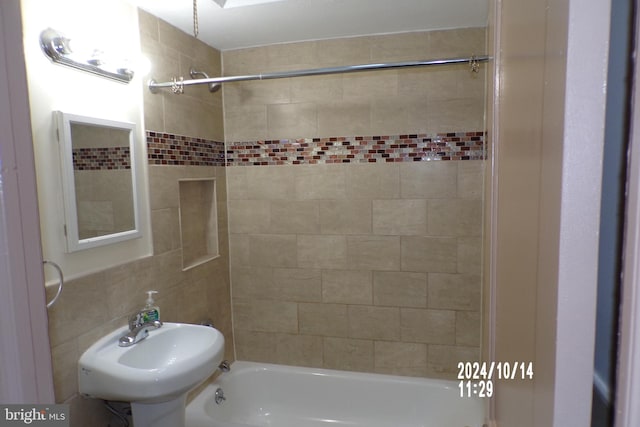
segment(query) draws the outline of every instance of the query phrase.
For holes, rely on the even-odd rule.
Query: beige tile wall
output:
[[[56,400],[71,404],[71,426],[117,425],[100,401],[82,398],[77,395],[77,361],[84,350],[103,335],[126,324],[128,315],[145,305],[145,290],[153,289],[158,290],[157,300],[163,321],[197,323],[209,318],[225,336],[227,360],[234,358],[231,316],[225,167],[149,166],[149,187],[154,253],[151,257],[67,281],[61,298],[49,311],[49,326],[52,349]],[[215,178],[217,183],[217,216],[220,257],[183,272],[182,257],[183,246],[180,233],[178,180],[186,178]],[[147,129],[218,140],[223,140],[222,113],[220,95],[194,93],[172,98],[163,94],[149,95],[144,87],[145,95],[145,120]],[[152,61],[154,74],[160,79],[170,76],[171,72],[187,69],[191,62],[208,70],[220,66],[219,53],[140,10],[140,21],[143,50]],[[50,300],[55,289],[48,289]]]
[[[480,281],[483,161],[386,164],[235,167],[228,168],[231,266],[237,358],[246,360],[419,376],[450,377],[455,371],[455,361],[478,358],[480,341]],[[448,178],[449,194],[420,190],[412,179],[401,179],[416,173],[429,176],[435,170]],[[352,197],[354,183],[373,182],[380,176],[385,177],[385,186],[374,185]],[[431,187],[430,181],[424,178],[422,187]]]
[[[177,96],[169,90],[162,90],[155,94],[144,88],[145,129],[164,132],[219,141],[224,141],[223,111],[221,90],[213,94],[208,91],[206,85],[186,87],[184,94]],[[221,57],[220,52],[154,16],[139,10],[142,52],[150,61],[152,65],[149,77],[161,82],[171,81],[173,77],[182,76],[187,80],[191,66],[212,76],[221,75]]]
[[[182,272],[182,259],[179,239],[172,238],[178,233],[177,214],[174,221],[170,220],[164,223],[153,218],[154,232],[154,256],[128,264],[108,269],[80,278],[66,281],[63,295],[49,311],[49,324],[53,355],[56,397],[57,401],[64,401],[77,393],[76,363],[83,351],[102,335],[126,324],[129,315],[145,305],[145,290],[158,289],[157,302],[161,310],[162,320],[195,323],[210,317],[225,334],[230,344],[232,343],[230,322],[228,272],[226,264],[227,253],[222,253],[224,262],[211,262],[186,272]],[[177,210],[177,200],[175,205],[158,208],[154,212]],[[208,171],[198,170],[198,174],[214,175],[221,170],[212,168]],[[154,180],[152,171],[151,176],[151,193],[154,200]],[[219,218],[224,222],[219,226],[222,230],[226,225],[226,218]],[[186,171],[179,171],[181,176],[194,173]],[[51,295],[56,290],[48,287],[48,291]],[[231,357],[233,353],[228,347],[227,355]]]
[[[484,130],[484,95],[485,67],[477,74],[471,74],[465,64],[439,67],[401,69],[228,84],[224,86],[225,135],[228,141],[238,141],[321,136],[394,135],[405,133],[446,132],[454,130]],[[223,52],[224,75],[237,75],[378,62],[387,62],[475,55],[485,53],[485,28],[474,28],[306,42],[260,47]]]
[[[232,328],[230,287],[226,168],[206,166],[163,166],[149,165],[149,172],[151,217],[154,246],[154,258],[159,258],[170,266],[171,271],[157,277],[177,280],[178,286],[166,296],[166,306],[171,306],[173,301],[184,301],[183,306],[176,306],[176,320],[187,322],[198,322],[208,317],[225,336],[225,357],[232,361],[234,357],[234,346]],[[143,87],[144,99],[145,129],[218,141],[224,141],[224,130],[221,92],[212,94],[203,86],[185,89],[185,94],[178,96],[165,92],[153,94]],[[139,10],[142,52],[152,61],[152,74],[158,80],[177,74],[187,76],[191,67],[216,75],[221,74],[221,53],[167,23]],[[180,228],[180,209],[197,209],[197,199],[189,206],[180,206],[179,181],[191,179],[215,179],[215,210],[208,202],[213,193],[209,192],[202,200],[206,205],[202,219],[210,227],[208,236],[204,239],[197,237],[192,238]],[[186,248],[201,245],[202,239],[210,243],[213,234],[217,234],[219,257],[184,271],[182,251]],[[215,211],[217,219],[209,217]],[[213,248],[207,247],[209,253],[215,252]]]
[[[451,378],[458,360],[477,360],[480,346],[480,296],[483,162],[477,161],[386,164],[228,167],[231,266],[237,358],[241,359],[352,370]],[[465,66],[444,66],[440,68],[392,70],[232,84],[224,85],[225,134],[228,142],[280,138],[402,134],[484,130],[484,72],[472,76]],[[485,30],[477,28],[307,42],[223,52],[224,73],[229,75],[376,62],[471,55],[485,52]]]

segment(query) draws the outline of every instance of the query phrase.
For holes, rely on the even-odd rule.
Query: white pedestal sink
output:
[[[218,330],[205,326],[175,323],[164,323],[161,328],[150,331],[147,338],[129,347],[119,347],[118,339],[129,331],[124,327],[109,334],[99,340],[83,353],[78,362],[78,372],[79,392],[85,396],[114,401],[127,401],[132,403],[132,413],[135,427],[184,427],[185,404],[187,392],[209,377],[216,370],[224,356],[224,338]]]

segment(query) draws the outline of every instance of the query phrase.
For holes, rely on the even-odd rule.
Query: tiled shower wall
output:
[[[234,167],[228,169],[233,294],[236,348],[238,359],[363,371],[425,376],[445,376],[453,370],[452,362],[478,358],[479,337],[482,161],[441,161],[424,163]]]
[[[322,137],[394,135],[484,130],[484,104],[485,66],[481,66],[481,73],[471,74],[468,67],[463,64],[421,68],[413,68],[238,83],[223,85],[226,142]],[[449,30],[339,39],[275,45],[223,52],[223,67],[225,75],[237,75],[368,63],[478,55],[486,52],[484,28]]]
[[[225,337],[225,356],[233,361],[234,349],[231,318],[226,181],[226,170],[222,161],[224,133],[221,93],[212,94],[200,87],[186,89],[183,95],[177,96],[168,91],[153,94],[143,87],[149,170],[151,219],[154,247],[154,258],[162,257],[167,273],[161,280],[174,282],[175,286],[158,299],[170,310],[175,301],[183,300],[194,314],[184,321],[195,323],[210,319]],[[177,75],[188,75],[191,67],[216,75],[222,74],[220,52],[163,21],[139,9],[142,52],[152,63],[151,75],[159,81],[166,81]],[[195,206],[180,206],[179,179],[215,179],[216,195],[219,257],[183,272],[183,252],[195,242],[185,241],[189,233],[183,232],[195,224],[185,224],[181,234],[179,209],[195,209]]]
[[[229,84],[224,87],[231,264],[236,352],[238,359],[363,371],[437,377],[452,377],[457,361],[478,359],[480,340],[480,285],[483,163],[482,159],[484,72],[474,76],[462,65]],[[374,62],[458,56],[484,53],[484,28],[307,42],[223,52],[224,74],[229,75]],[[443,137],[469,136],[469,141],[443,146]]]

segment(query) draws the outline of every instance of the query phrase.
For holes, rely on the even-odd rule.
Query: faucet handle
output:
[[[154,325],[160,325],[155,327],[157,328],[163,325],[158,316],[158,312],[154,308],[149,310],[142,310],[137,312],[133,314],[129,317],[129,329],[132,330],[143,325],[147,324]]]
[[[128,321],[129,329],[132,330],[139,326],[143,323],[141,320],[142,312],[136,312],[129,317]]]

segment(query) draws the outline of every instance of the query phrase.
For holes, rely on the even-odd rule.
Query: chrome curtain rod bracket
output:
[[[203,78],[209,79],[210,78],[208,74],[202,71],[200,71],[196,70],[192,67],[189,72],[192,79],[196,79],[199,75]],[[216,92],[220,89],[222,85],[219,83],[209,83],[209,91],[212,93]]]
[[[172,84],[171,89],[174,94],[183,94],[184,92],[184,81],[183,77],[179,77],[179,78],[174,77],[172,80]]]
[[[469,59],[469,63],[470,71],[473,73],[478,73],[479,71],[480,64],[477,57],[474,55]]]
[[[460,64],[464,63],[469,64],[472,72],[478,72],[480,63],[489,61],[489,56],[470,56],[472,57],[399,62],[391,63],[379,63],[311,69],[250,75],[219,77],[185,80],[181,77],[172,79],[172,81],[159,83],[152,79],[148,83],[149,90],[153,93],[157,93],[162,88],[171,88],[174,93],[183,93],[185,86],[204,84],[209,84],[211,88],[223,83],[243,81],[275,79],[308,76],[334,74],[384,69],[439,65]],[[194,72],[200,75],[205,73]]]

